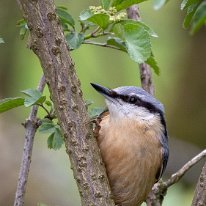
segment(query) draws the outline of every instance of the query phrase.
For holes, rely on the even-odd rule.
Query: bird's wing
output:
[[[160,142],[162,146],[162,163],[156,175],[157,182],[159,180],[164,172],[167,165],[168,160],[169,156],[169,152],[168,141],[167,133],[163,133],[165,134],[162,134],[160,141]]]

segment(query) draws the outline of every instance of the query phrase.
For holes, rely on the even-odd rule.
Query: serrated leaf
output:
[[[114,37],[109,37],[107,41],[107,45],[111,45],[116,47],[125,52],[127,52],[126,46],[124,40],[123,42],[120,38]]]
[[[134,24],[125,24],[124,27],[125,41],[127,49],[127,51],[131,59],[138,63],[144,63],[151,55],[151,48],[150,37],[147,31],[142,27],[138,26]]]
[[[31,106],[35,104],[42,103],[45,101],[46,97],[44,96],[42,96],[41,92],[37,91],[39,90],[33,89],[27,89],[29,90],[25,90],[21,92],[28,96],[27,98],[26,96],[24,103],[25,107],[27,107]]]
[[[0,113],[2,113],[11,109],[24,105],[24,98],[18,97],[14,97],[16,98],[8,98],[1,100],[0,101]]]
[[[101,14],[94,14],[90,11],[92,10],[86,9],[88,10],[83,10],[85,11],[81,12],[80,16],[80,20],[83,21],[88,21],[93,23],[99,26],[103,29],[107,28],[110,22],[110,18],[109,15],[100,13]]]
[[[92,10],[87,9],[81,12],[79,17],[81,21],[84,21],[91,17],[93,14],[91,11]]]
[[[188,1],[189,0],[183,0],[181,4],[181,8],[180,6],[181,10],[185,9],[186,5]]]
[[[49,136],[47,141],[48,147],[48,148],[56,150],[61,148],[62,144],[64,143],[62,134],[60,130],[61,129],[56,128],[54,132]]]
[[[86,20],[89,21],[99,26],[103,29],[106,29],[108,26],[110,22],[110,18],[109,15],[105,14],[95,14],[93,15],[89,18]]]
[[[199,6],[196,11],[194,15],[192,23],[191,32],[193,34],[198,31],[201,27],[202,26],[206,23],[206,3],[204,0]]]
[[[167,0],[153,0],[153,5],[154,9],[158,10],[159,9],[163,6],[169,1]]]
[[[66,40],[68,44],[70,49],[75,49],[79,48],[82,43],[83,43],[84,39],[84,35],[80,33],[74,32],[72,32],[66,35]]]
[[[68,24],[74,28],[75,24],[75,22],[72,16],[68,13],[66,9],[61,7],[57,7],[56,11],[58,16],[59,16],[60,20],[64,23],[67,23]]]
[[[143,22],[141,21],[137,21],[130,19],[126,19],[128,20],[123,20],[122,19],[121,24],[128,24],[128,23],[137,25],[138,26],[142,27],[148,32],[150,36],[154,37],[158,37],[158,35],[152,30],[154,29],[152,29]]]
[[[56,128],[53,139],[53,149],[55,150],[60,149],[64,142],[62,134],[60,130],[61,129]]]
[[[98,116],[104,111],[105,111],[105,108],[99,107],[94,107],[96,108],[92,108],[89,112],[89,114],[90,118],[94,118]]]
[[[201,1],[202,0],[195,0],[197,1],[192,0],[188,0],[188,2],[186,4],[184,9],[188,10],[187,11],[187,13],[184,19],[184,20],[183,24],[184,28],[188,28],[190,25],[192,21],[194,15]]]
[[[52,134],[50,134],[47,140],[47,144],[49,149],[52,149],[53,148],[53,144],[54,134],[53,132]]]
[[[105,10],[109,9],[110,5],[112,1],[113,0],[101,0],[101,4],[102,6]]]
[[[138,4],[147,0],[114,0],[112,4],[112,6],[116,7],[117,11],[119,11],[127,8],[131,6],[131,5]]]
[[[155,60],[153,55],[152,55],[147,59],[146,63],[151,66],[156,74],[159,75],[160,74],[160,70],[157,64],[156,60]]]
[[[38,132],[45,133],[54,133],[56,129],[55,126],[55,125],[52,121],[48,119],[44,119],[43,121],[42,119],[42,124],[40,126],[38,130],[40,131]]]

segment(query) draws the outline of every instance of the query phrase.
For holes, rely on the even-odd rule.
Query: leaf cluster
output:
[[[79,48],[83,44],[88,44],[105,47],[116,49],[127,53],[132,60],[140,64],[145,62],[151,66],[158,75],[159,71],[159,68],[154,58],[152,51],[151,41],[151,37],[157,37],[153,30],[141,21],[135,21],[127,18],[127,15],[125,9],[134,4],[138,4],[146,0],[101,0],[101,6],[91,6],[87,9],[81,12],[79,18],[79,22],[81,27],[80,31],[77,31],[77,26],[75,21],[69,13],[65,7],[57,7],[57,14],[64,29],[65,36],[70,50],[74,50]]]
[[[185,16],[183,24],[184,28],[189,28],[190,26],[190,30],[191,34],[193,34],[197,32],[202,26],[206,25],[206,1],[204,0],[183,0],[181,4],[181,9],[185,11],[186,11],[186,16]]]
[[[48,148],[56,150],[61,148],[61,147],[63,143],[63,136],[61,132],[61,130],[58,124],[54,120],[56,119],[54,110],[52,102],[48,100],[46,100],[46,96],[42,95],[42,93],[35,89],[28,89],[21,92],[26,95],[24,96],[26,97],[22,97],[6,98],[0,101],[0,113],[2,113],[14,108],[21,106],[30,107],[35,105],[40,107],[43,108],[46,113],[45,117],[41,120],[40,119],[41,125],[38,130],[43,133],[47,133],[49,134],[47,142],[48,144]]]

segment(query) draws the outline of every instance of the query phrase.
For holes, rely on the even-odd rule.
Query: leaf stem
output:
[[[97,46],[110,48],[122,51],[122,50],[114,46],[106,44],[107,43],[102,43],[90,41],[84,41],[83,44],[88,44]]]
[[[51,115],[47,108],[42,104],[36,104],[39,106],[46,111],[46,112],[49,118]]]
[[[110,32],[106,32],[104,31],[100,33],[97,33],[97,31],[95,31],[89,34],[84,37],[85,40],[93,38],[97,38],[101,36],[104,36],[109,35],[112,33]]]

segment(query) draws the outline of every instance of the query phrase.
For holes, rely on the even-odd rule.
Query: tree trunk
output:
[[[69,52],[59,20],[55,12],[55,8],[53,0],[18,0],[19,5],[27,22],[31,38],[31,48],[38,57],[41,63],[55,109],[65,140],[66,150],[70,158],[71,164],[81,197],[82,205],[89,206],[110,206],[114,205],[111,194],[105,170],[96,141],[92,133],[92,129],[89,129],[89,121],[85,105],[80,87],[80,82],[77,76],[71,57],[69,56]]]

